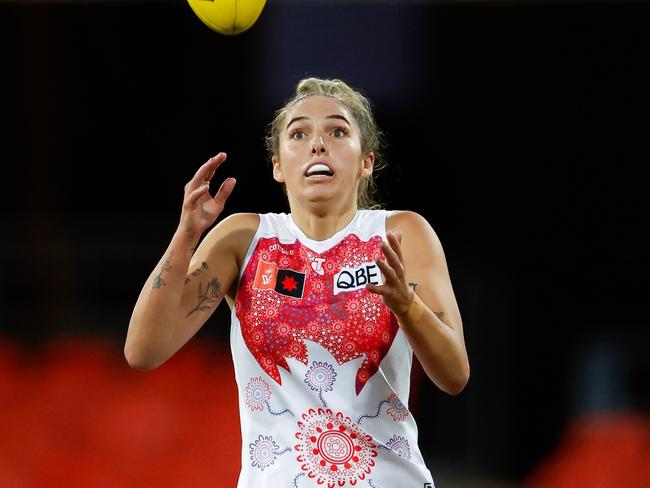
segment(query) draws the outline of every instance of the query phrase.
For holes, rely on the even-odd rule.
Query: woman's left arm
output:
[[[384,276],[384,283],[380,285],[366,285],[369,291],[382,295],[383,300],[393,311],[413,350],[430,379],[442,390],[452,395],[457,395],[462,391],[469,379],[469,363],[463,335],[462,321],[451,283],[443,248],[436,234],[428,222],[419,214],[408,211],[399,211],[388,217],[387,226],[387,240],[381,246],[386,258],[377,262]]]

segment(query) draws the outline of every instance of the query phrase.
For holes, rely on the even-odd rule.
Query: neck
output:
[[[322,208],[323,206],[314,207],[294,204],[290,201],[291,214],[295,223],[308,238],[319,241],[327,239],[345,227],[353,219],[357,212],[357,208],[356,204],[335,210]]]

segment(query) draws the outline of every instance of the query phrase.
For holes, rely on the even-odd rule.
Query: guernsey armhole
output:
[[[386,210],[385,209],[383,218],[384,220],[382,228],[383,229],[382,240],[387,241],[388,224],[388,220],[389,218],[397,213],[397,211],[391,210]]]
[[[242,261],[242,263],[238,273],[236,293],[234,299],[232,310],[234,314],[235,308],[235,304],[237,303],[241,281],[243,274],[248,263],[255,249],[260,238],[261,232],[263,229],[263,215],[258,214],[259,222],[256,230],[247,249],[246,253]]]

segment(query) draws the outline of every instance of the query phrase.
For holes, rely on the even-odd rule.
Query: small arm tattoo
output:
[[[169,257],[165,259],[161,267],[159,274],[155,276],[153,281],[152,288],[152,292],[154,288],[155,289],[160,288],[166,284],[162,277],[163,273],[172,269],[171,263],[171,259],[173,255],[173,251],[171,251]]]
[[[208,269],[208,265],[206,261],[202,262],[201,267],[193,271],[190,275],[185,278],[185,285],[186,285],[194,278],[200,275],[203,271]]]
[[[442,320],[444,313],[445,312],[434,312],[436,311],[432,312],[442,321]],[[409,286],[415,291],[418,284],[416,283],[410,282],[412,283],[408,283],[408,287]]]
[[[186,316],[190,316],[197,311],[208,311],[216,301],[217,302],[221,294],[221,285],[216,276],[209,281],[204,290],[200,282],[198,286],[198,302],[195,308],[190,311]]]

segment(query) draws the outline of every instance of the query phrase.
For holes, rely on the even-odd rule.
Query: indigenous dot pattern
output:
[[[245,390],[246,392],[246,405],[253,411],[257,410],[262,411],[266,402],[271,398],[271,390],[269,385],[260,377],[253,377],[248,383]]]
[[[357,372],[355,388],[357,395],[371,376],[377,371],[381,361],[388,351],[398,330],[396,318],[382,300],[381,296],[362,289],[333,293],[335,275],[343,268],[356,268],[384,257],[381,247],[381,236],[375,236],[364,242],[355,234],[349,234],[342,241],[323,253],[317,253],[298,242],[280,244],[278,237],[260,238],[243,272],[235,306],[245,344],[265,372],[280,385],[282,380],[277,366],[289,369],[286,358],[291,357],[307,365],[307,352],[304,340],[316,342],[329,351],[339,364],[361,357],[365,358]],[[306,274],[302,299],[284,295],[272,289],[257,289],[253,287],[259,261],[276,264],[281,269],[287,269]],[[323,258],[321,274],[312,267],[313,258]]]
[[[332,366],[326,362],[314,361],[305,376],[305,382],[313,391],[331,391],[337,375]]]
[[[402,421],[408,416],[409,412],[406,406],[404,405],[396,394],[392,393],[388,398],[389,406],[387,409],[387,413],[392,417],[394,421]]]
[[[407,439],[401,436],[397,435],[393,435],[390,440],[386,443],[386,447],[394,452],[399,456],[407,460],[411,459],[411,452],[409,444]]]
[[[368,435],[353,421],[347,416],[340,412],[335,413],[330,409],[317,408],[309,410],[301,415],[301,419],[298,423],[299,431],[294,435],[299,442],[295,445],[296,457],[302,471],[306,472],[308,477],[315,479],[317,484],[332,487],[341,487],[347,484],[354,485],[360,480],[364,480],[371,472],[375,464],[374,459],[377,455],[376,445],[372,441],[372,437]]]
[[[249,452],[252,466],[258,468],[263,471],[266,468],[274,464],[277,456],[283,453],[278,451],[279,447],[274,440],[272,436],[267,436],[259,435],[255,441],[249,444]]]

